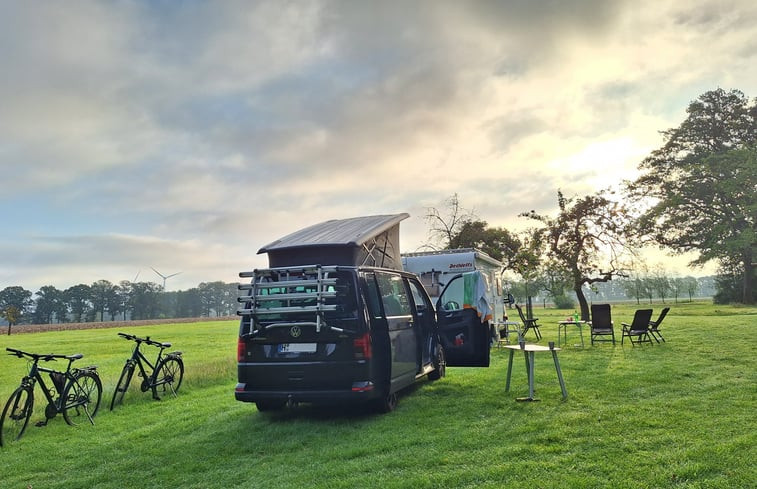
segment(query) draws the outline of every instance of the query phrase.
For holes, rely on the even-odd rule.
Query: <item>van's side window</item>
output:
[[[366,273],[365,278],[366,284],[365,297],[368,307],[370,316],[373,318],[381,318],[382,316],[380,306],[380,297],[374,273]]]
[[[385,313],[387,317],[411,315],[410,302],[401,276],[382,273],[377,273],[376,276],[378,282]]]
[[[432,310],[432,307],[423,294],[419,289],[418,285],[413,281],[408,281],[413,298],[416,309],[418,313]]]

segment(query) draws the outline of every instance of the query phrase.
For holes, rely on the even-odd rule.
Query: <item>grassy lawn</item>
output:
[[[236,321],[26,334],[1,338],[0,345],[41,352],[84,353],[82,364],[97,364],[104,384],[103,402],[94,425],[67,426],[60,416],[42,428],[30,426],[44,416],[39,410],[21,440],[0,449],[2,488],[113,488],[158,486],[190,488],[308,487],[339,488],[368,487],[394,488],[609,487],[747,488],[757,482],[757,410],[757,363],[752,334],[757,326],[757,309],[681,303],[674,304],[662,327],[667,343],[634,347],[620,344],[620,322],[630,322],[636,305],[612,306],[618,343],[591,346],[585,330],[586,349],[572,346],[579,341],[575,330],[559,358],[570,398],[563,402],[550,355],[536,355],[536,390],[541,402],[516,403],[528,390],[522,356],[516,355],[510,393],[504,393],[508,351],[494,347],[490,369],[448,368],[447,377],[434,383],[424,380],[402,395],[396,411],[387,415],[365,415],[360,410],[305,406],[275,414],[259,414],[253,405],[234,401]],[[115,336],[119,330],[170,342],[185,353],[186,375],[178,397],[153,402],[149,394],[131,390],[114,413],[108,410],[115,383],[132,344]],[[0,354],[0,410],[25,371],[25,361]],[[574,311],[536,309],[545,343],[557,339],[557,322]],[[655,317],[663,305],[654,304]]]

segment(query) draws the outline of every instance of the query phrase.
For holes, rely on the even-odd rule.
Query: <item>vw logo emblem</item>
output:
[[[290,336],[294,338],[296,338],[300,337],[302,332],[300,327],[298,326],[292,326],[290,329]]]

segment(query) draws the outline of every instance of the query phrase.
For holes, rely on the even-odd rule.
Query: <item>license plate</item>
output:
[[[278,353],[315,353],[317,349],[317,343],[285,343],[278,345]]]

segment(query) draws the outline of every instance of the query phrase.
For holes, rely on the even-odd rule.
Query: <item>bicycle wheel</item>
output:
[[[134,364],[127,362],[122,371],[117,384],[110,406],[110,410],[112,411],[116,405],[120,405],[127,390],[130,384],[135,368]]]
[[[83,370],[78,372],[72,380],[68,382],[63,395],[63,404],[62,412],[64,419],[69,425],[75,425],[83,420],[87,420],[94,425],[93,419],[96,414],[100,403],[102,392],[102,386],[99,377],[95,372],[88,370]]]
[[[33,391],[31,386],[26,386],[22,385],[15,390],[7,402],[0,418],[0,447],[19,439],[23,434],[27,426],[33,410]]]
[[[179,357],[166,357],[161,362],[157,368],[158,374],[155,380],[156,387],[155,388],[154,395],[159,388],[164,393],[169,392],[175,396],[179,389],[183,379],[184,369],[183,360]]]

